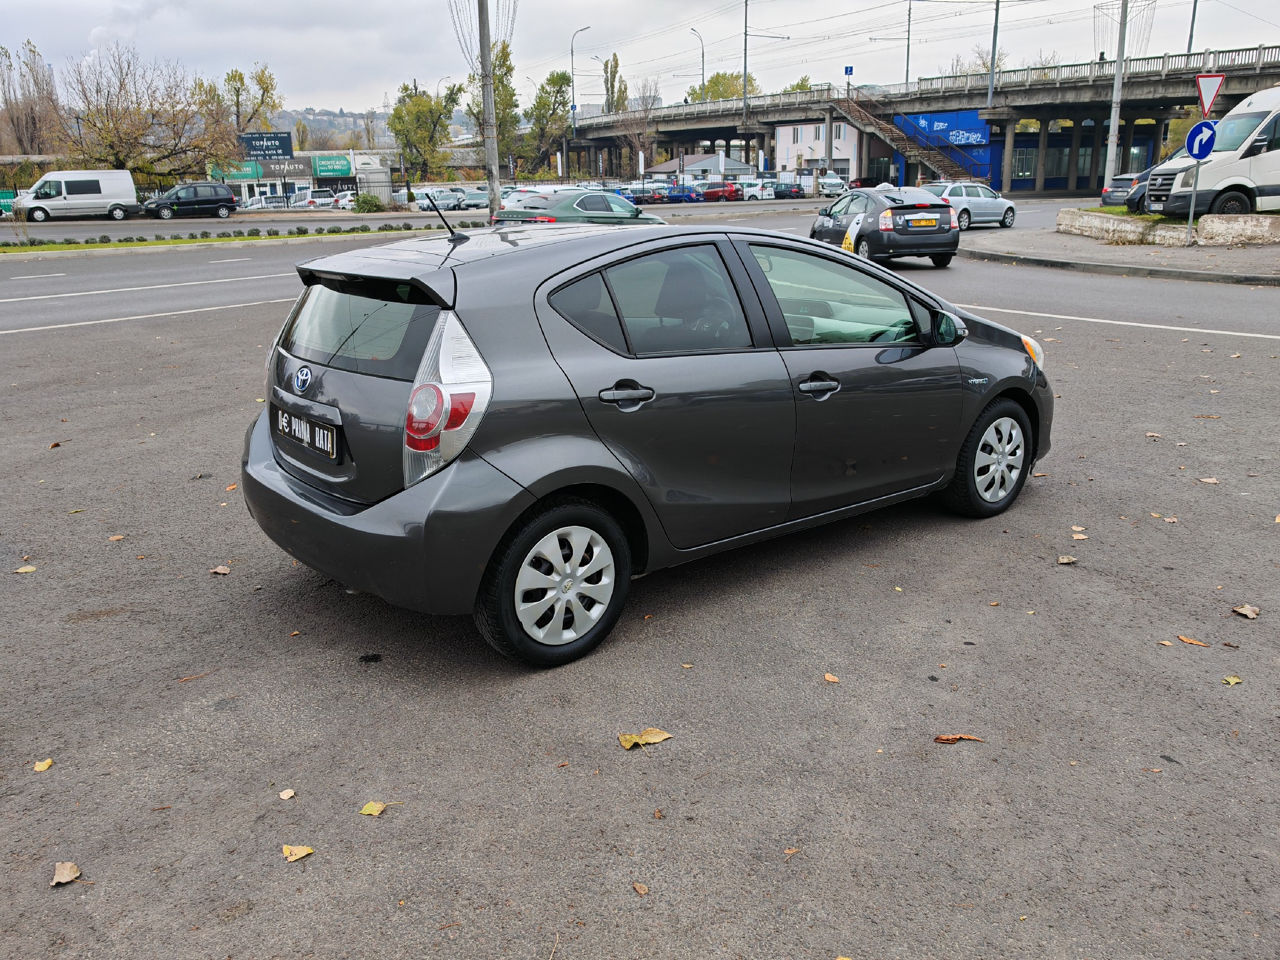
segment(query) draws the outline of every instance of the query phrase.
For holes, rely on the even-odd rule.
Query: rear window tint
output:
[[[620,353],[628,353],[620,322],[600,273],[594,273],[561,289],[549,296],[549,303],[558,312],[585,333]]]
[[[368,375],[412,381],[441,308],[426,301],[425,293],[407,283],[365,282],[342,285],[336,288],[313,283],[304,293],[282,333],[280,347],[294,356],[322,365]]]
[[[66,192],[68,196],[75,195],[101,194],[100,181],[96,180],[72,180],[66,181]]]

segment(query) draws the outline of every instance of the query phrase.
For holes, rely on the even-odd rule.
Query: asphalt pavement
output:
[[[1280,290],[1107,276],[962,260],[943,270],[904,262],[902,275],[1043,341],[1057,402],[1052,451],[1011,511],[991,521],[957,520],[931,502],[913,503],[639,579],[615,634],[592,657],[552,672],[527,672],[492,654],[466,618],[426,618],[354,593],[296,564],[258,531],[236,490],[242,433],[262,408],[264,355],[299,287],[291,266],[313,250],[263,244],[238,263],[204,250],[0,263],[0,395],[5,437],[0,510],[4,629],[0,634],[0,954],[19,958],[281,957],[794,958],[1266,959],[1280,955],[1280,733],[1277,729],[1280,497],[1274,424],[1280,411]],[[743,223],[807,233],[810,215],[786,210]],[[673,737],[626,753],[616,736],[655,725]],[[58,861],[77,863],[79,881],[50,888]],[[286,863],[283,844],[313,847],[306,859]],[[372,800],[394,804],[377,818],[358,814]],[[1246,602],[1261,609],[1256,621],[1231,612]],[[947,746],[935,735],[980,737]]]

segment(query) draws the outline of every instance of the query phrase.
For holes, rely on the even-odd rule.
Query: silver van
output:
[[[106,216],[118,221],[141,211],[132,177],[128,170],[65,170],[48,172],[35,183],[29,192],[17,198],[15,202],[15,215],[33,222],[43,222],[51,218]]]

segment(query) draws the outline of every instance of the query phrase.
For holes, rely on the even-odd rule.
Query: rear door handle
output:
[[[822,400],[839,390],[841,385],[837,380],[831,378],[829,374],[820,371],[812,374],[805,380],[798,384],[799,391],[806,394],[814,395],[816,400]]]
[[[631,388],[615,388],[603,390],[598,394],[600,400],[607,403],[629,403],[642,402],[653,399],[656,393],[650,388],[645,387]]]

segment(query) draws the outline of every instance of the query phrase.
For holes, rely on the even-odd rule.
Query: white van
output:
[[[1244,100],[1217,122],[1213,150],[1200,167],[1195,213],[1239,214],[1280,209],[1280,84],[1253,94]],[[1157,167],[1151,173],[1147,189],[1147,210],[1171,216],[1188,216],[1196,163],[1184,154]]]
[[[47,172],[33,186],[30,191],[15,202],[15,217],[24,214],[28,221],[43,222],[50,218],[108,216],[118,221],[141,211],[132,177],[128,170],[65,170]]]

